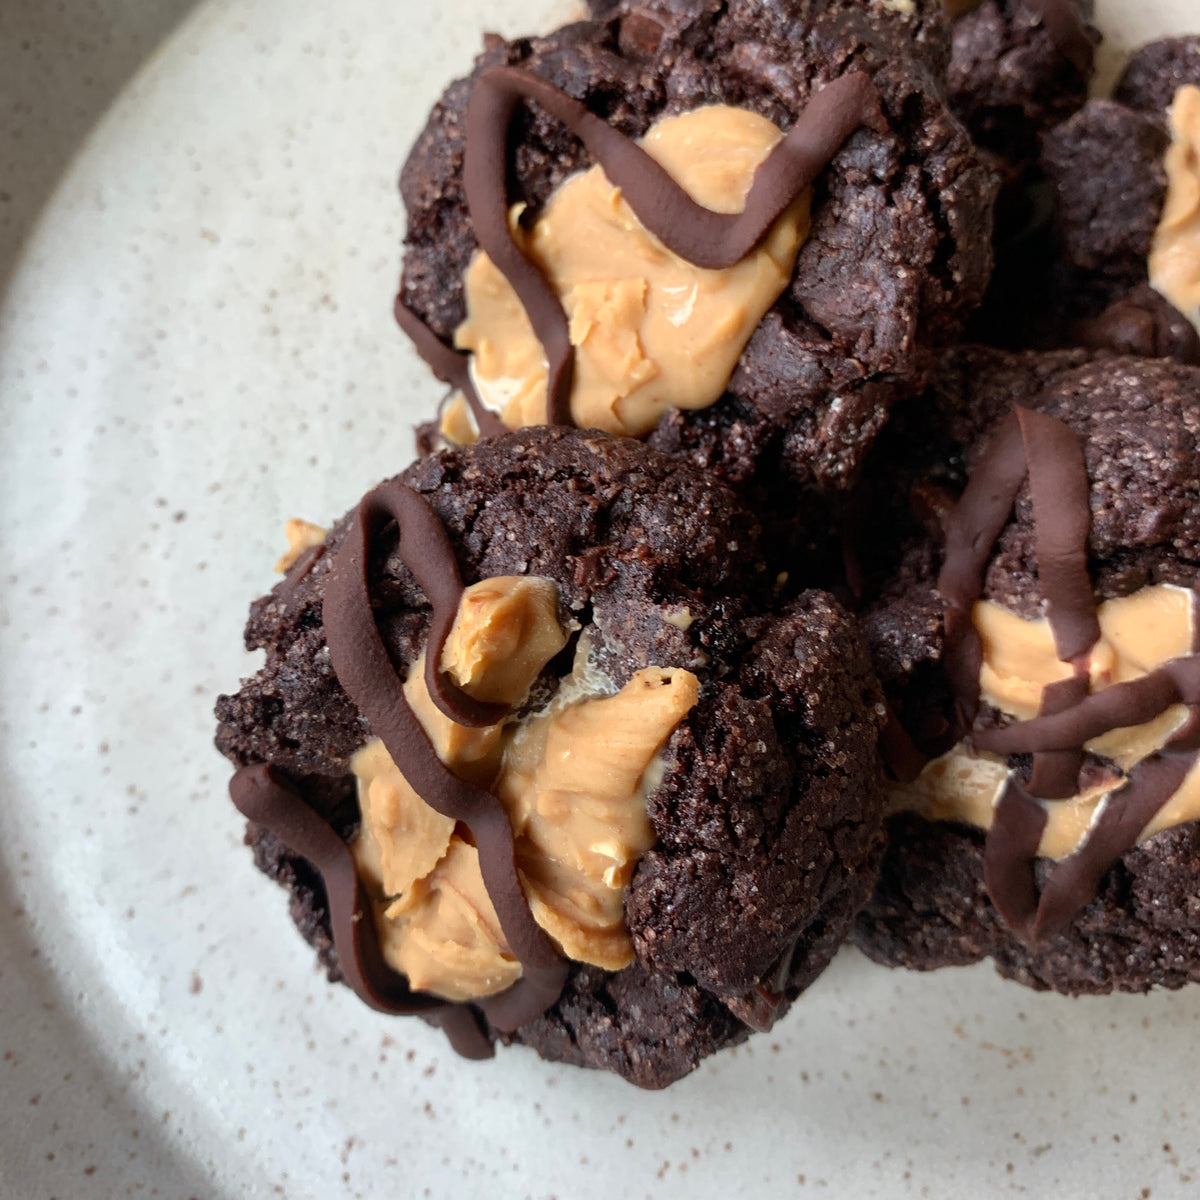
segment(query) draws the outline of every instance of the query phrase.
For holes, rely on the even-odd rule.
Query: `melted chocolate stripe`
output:
[[[1034,755],[1032,773],[1028,789],[1031,795],[1043,799],[1067,799],[1076,794],[1079,786],[1079,776],[1086,755],[1081,747],[1055,751],[1044,751]],[[1089,678],[1087,672],[1078,670],[1070,678],[1045,686],[1038,714],[1049,715],[1066,711],[1077,705],[1089,694]]]
[[[574,354],[566,315],[552,285],[514,241],[509,226],[507,195],[509,129],[523,94],[534,96],[553,114],[575,131],[587,110],[557,89],[527,73],[506,68],[483,75],[473,89],[467,109],[463,186],[477,241],[515,291],[542,346],[548,366],[547,393],[547,421],[553,424],[572,424],[569,403],[574,367]]]
[[[307,805],[298,791],[273,767],[263,764],[241,768],[230,781],[229,794],[243,817],[273,833],[290,851],[308,860],[318,872],[325,889],[331,933],[343,977],[362,1001],[378,1011],[395,1015],[420,1015],[443,1028],[457,1053],[476,1059],[491,1057],[495,1051],[469,1007],[411,990],[405,977],[392,969],[383,957],[371,903],[349,848],[326,821]]]
[[[1059,660],[1074,665],[1073,677],[1044,688],[1039,714],[1049,715],[1067,710],[1081,702],[1089,693],[1088,656],[1101,634],[1087,562],[1087,548],[1091,530],[1090,492],[1082,445],[1071,429],[1061,422],[1018,405],[1015,409],[1024,448],[1033,511],[1037,569],[1047,615]],[[1028,791],[1034,796],[1047,799],[1067,799],[1078,791],[1078,778],[1085,756],[1081,747],[1068,750],[1036,753]]]
[[[1026,753],[1077,748],[1093,738],[1113,730],[1143,724],[1154,719],[1174,704],[1200,705],[1200,657],[1188,657],[1170,661],[1142,678],[1113,685],[1087,697],[1072,709],[999,728],[977,731],[971,737],[978,748],[1000,754]]]
[[[759,167],[741,213],[718,213],[698,203],[646,150],[544,79],[518,68],[504,67],[483,74],[474,89],[468,109],[464,182],[468,202],[482,248],[499,263],[477,225],[482,218],[499,251],[503,242],[510,243],[506,187],[507,135],[516,106],[522,99],[536,101],[581,140],[611,183],[619,189],[642,225],[676,255],[702,269],[725,270],[737,264],[755,248],[776,221],[825,168],[850,135],[864,123],[883,133],[887,128],[878,91],[868,74],[857,70],[835,78],[812,97],[791,129]]]
[[[957,506],[947,515],[944,559],[936,587],[943,600],[945,632],[944,666],[956,698],[958,724],[969,731],[978,711],[982,642],[972,620],[972,609],[983,588],[986,565],[996,541],[1009,518],[1027,468],[1020,429],[1015,415],[1010,414],[1000,425],[969,480]]]
[[[1081,441],[1066,424],[1042,414],[1018,406],[1015,411],[1020,428],[1028,470],[1033,509],[1038,576],[1059,659],[1070,663],[1088,654],[1101,636],[1088,567],[1087,549],[1091,526],[1088,479]]]
[[[567,963],[533,918],[517,872],[513,832],[507,815],[496,796],[459,778],[442,763],[403,693],[403,686],[380,635],[370,601],[368,571],[374,542],[393,518],[399,524],[401,557],[419,581],[429,580],[443,605],[450,602],[444,589],[454,557],[437,515],[419,493],[392,480],[365,496],[337,555],[326,587],[323,621],[332,664],[340,683],[422,799],[440,813],[466,825],[476,841],[483,880],[508,945],[522,965],[524,976],[506,992],[477,1002],[495,1026],[507,1033],[544,1012],[557,998],[566,979]],[[427,663],[440,660],[441,646],[431,632],[426,653]]]
[[[986,566],[996,541],[1008,520],[1027,468],[1020,427],[1015,414],[1010,414],[1000,425],[971,476],[957,506],[947,517],[944,562],[937,581],[937,588],[945,603],[960,611],[969,611],[982,592]]]
[[[1047,820],[1046,810],[1024,790],[1014,778],[1010,777],[995,807],[992,827],[985,841],[983,864],[984,881],[993,904],[1010,928],[1018,932],[1026,932],[1034,918],[1039,904],[1034,868],[1040,842]]]
[[[478,701],[456,685],[439,666],[444,646],[456,620],[463,587],[453,548],[439,517],[419,493],[406,486],[389,480],[364,497],[358,508],[359,530],[364,538],[359,565],[362,576],[362,596],[369,610],[370,549],[388,524],[394,520],[399,530],[399,553],[433,608],[425,658],[425,681],[432,700],[442,713],[460,725],[477,728],[498,724],[512,711],[509,705]]]
[[[1137,765],[1123,787],[1110,794],[1081,848],[1057,865],[1044,888],[1032,929],[1034,938],[1058,935],[1066,930],[1077,913],[1098,894],[1104,875],[1137,841],[1141,833],[1170,797],[1178,790],[1198,758],[1195,754],[1156,754]]]
[[[502,422],[480,399],[470,374],[470,356],[454,350],[448,346],[414,313],[403,302],[402,296],[397,295],[394,305],[394,316],[401,329],[409,336],[418,354],[438,379],[462,393],[472,411],[480,436],[494,436],[507,431]]]

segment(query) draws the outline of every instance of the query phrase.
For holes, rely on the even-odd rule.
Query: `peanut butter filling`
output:
[[[512,229],[520,247],[543,271],[561,297],[576,355],[570,412],[577,426],[638,437],[650,431],[667,408],[703,409],[720,398],[751,334],[786,286],[809,227],[809,191],[794,202],[750,255],[728,270],[701,269],[674,255],[643,227],[599,166],[564,181],[530,229],[521,228],[519,207],[512,210]],[[547,363],[541,346],[514,291],[485,253],[473,258],[465,277],[467,318],[456,332],[455,345],[472,353],[472,375],[481,399],[512,429],[546,422]],[[659,121],[641,143],[697,202],[722,213],[742,212],[756,170],[783,135],[773,123],[749,111],[716,105]],[[442,434],[460,443],[474,436],[462,400],[456,400],[443,416]]]
[[[650,668],[638,672],[620,692],[588,665],[587,637],[581,639],[575,667],[543,712],[480,729],[460,726],[436,709],[425,686],[423,657],[410,670],[404,692],[443,761],[459,775],[495,792],[512,822],[521,880],[535,918],[571,958],[616,970],[634,959],[624,924],[623,895],[638,858],[655,842],[644,801],[659,777],[658,753],[698,695],[698,680],[685,670]],[[477,853],[454,823],[434,811],[413,791],[378,739],[355,754],[351,766],[358,779],[362,826],[354,848],[360,872],[376,894],[384,956],[414,987],[455,1001],[502,992],[522,971],[508,947],[482,882]],[[507,576],[484,581],[465,591],[440,664],[475,699],[518,704],[549,660],[565,646],[568,633],[557,621],[557,588],[551,580]]]
[[[1195,634],[1195,595],[1188,589],[1158,584],[1098,606],[1101,635],[1088,660],[1091,692],[1146,676],[1166,662],[1192,654]],[[1044,687],[1070,676],[1072,668],[1058,659],[1048,620],[1024,620],[990,601],[979,601],[971,614],[982,641],[981,694],[984,701],[1015,719],[1026,720],[1037,715]],[[1038,854],[1055,859],[1066,858],[1079,849],[1108,797],[1125,782],[1124,777],[1135,765],[1162,748],[1188,717],[1186,708],[1178,704],[1144,725],[1114,730],[1086,743],[1086,749],[1114,764],[1111,778],[1066,800],[1045,801],[1047,818]],[[918,811],[932,820],[959,821],[987,831],[1010,773],[1003,759],[959,745],[928,764],[915,782],[892,786],[896,808]],[[1163,830],[1200,817],[1200,768],[1196,768],[1140,835],[1142,841]]]
[[[328,532],[325,528],[298,518],[293,518],[286,521],[284,533],[288,544],[288,549],[277,561],[274,567],[276,573],[285,574],[306,550],[325,543]]]
[[[403,895],[383,907],[379,924],[385,957],[395,969],[405,974],[414,989],[431,992],[449,1000],[463,1001],[504,991],[522,975],[521,967],[509,951],[482,878],[477,849],[455,835],[450,841],[445,854],[429,874],[418,881]]]
[[[557,621],[558,591],[553,581],[539,577],[502,577],[483,580],[464,591],[457,616],[442,652],[441,666],[461,688],[476,700],[512,704],[521,699],[548,661],[566,647],[567,633]]]
[[[1200,87],[1186,84],[1176,92],[1170,112],[1170,121],[1173,139],[1164,159],[1168,188],[1161,219],[1155,234],[1149,260],[1150,283],[1200,331]]]
[[[635,957],[624,923],[623,895],[640,855],[654,845],[655,836],[646,812],[646,797],[662,777],[657,755],[675,727],[696,703],[700,686],[696,677],[684,669],[640,669],[616,695],[564,702],[518,728],[506,746],[503,766],[495,788],[517,832],[517,862],[535,920],[557,941],[568,957],[615,971],[629,965]]]

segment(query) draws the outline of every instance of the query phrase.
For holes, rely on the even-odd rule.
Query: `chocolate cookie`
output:
[[[289,888],[292,916],[329,971],[383,1011],[415,1013],[444,1026],[462,1051],[484,1056],[497,1040],[531,1045],[546,1058],[613,1070],[643,1087],[662,1087],[693,1069],[703,1056],[771,1024],[829,961],[873,885],[882,848],[882,789],[874,750],[882,704],[857,627],[828,595],[811,591],[780,605],[762,561],[757,523],[712,476],[631,440],[540,426],[431,455],[373,491],[329,532],[293,526],[293,560],[282,583],[252,606],[245,644],[267,652],[263,669],[218,704],[218,746],[239,769],[231,785],[260,868]]]
[[[1180,87],[1200,82],[1200,35],[1167,37],[1147,44],[1132,56],[1114,90],[1114,101],[1159,119],[1169,109]]]
[[[954,25],[952,55],[948,75],[948,91],[951,108],[967,127],[977,144],[993,158],[997,167],[1009,183],[1023,183],[1037,160],[1041,135],[1077,111],[1086,100],[1100,34],[1089,22],[1095,8],[1091,0],[985,0],[981,3],[948,4],[947,8],[963,10]]]
[[[971,0],[946,5],[959,16],[954,25],[953,53],[948,76],[949,102],[1002,182],[995,213],[995,270],[982,304],[968,325],[966,338],[1012,348],[1060,344],[1056,334],[1046,334],[1053,308],[1044,298],[1047,261],[1054,255],[1050,222],[1053,206],[1051,189],[1039,164],[1040,140],[1046,132],[1076,112],[1086,100],[1099,33],[1089,22],[1093,11],[1091,0]]]
[[[879,517],[864,540],[863,561],[884,564],[863,622],[893,715],[884,740],[893,783],[889,849],[880,886],[857,921],[855,941],[879,962],[925,969],[993,958],[1000,973],[1031,986],[1069,993],[1139,991],[1200,979],[1200,919],[1191,902],[1200,865],[1197,819],[1200,815],[1200,624],[1195,587],[1200,556],[1200,370],[1167,361],[1092,356],[1085,351],[1014,355],[967,346],[944,357],[929,402],[899,414],[873,461]]]
[[[1169,356],[1184,362],[1200,362],[1200,291],[1193,283],[1200,269],[1200,220],[1192,199],[1196,184],[1195,146],[1200,136],[1200,38],[1172,38],[1146,46],[1133,57],[1111,101],[1095,100],[1045,136],[1041,163],[1054,189],[1055,213],[1049,286],[1038,289],[1051,298],[1046,337],[1065,336],[1082,345],[1150,356]]]
[[[842,3],[656,0],[605,8],[605,19],[571,25],[542,39],[489,40],[470,77],[448,88],[406,162],[400,183],[409,219],[398,315],[438,373],[465,390],[483,390],[511,425],[553,418],[641,436],[750,491],[757,487],[795,498],[847,487],[896,397],[923,387],[935,348],[952,341],[982,294],[990,268],[990,224],[995,182],[942,99],[947,25],[935,6]],[[664,258],[661,245],[641,243],[632,266],[592,235],[598,225],[555,224],[567,202],[564,181],[598,160],[620,193],[588,181],[588,211],[618,211],[617,226],[648,232],[669,248],[672,276],[660,286],[637,263]],[[736,269],[761,281],[752,298],[699,314],[692,301]],[[720,342],[702,384],[667,361],[697,327]],[[657,313],[667,327],[662,352],[649,347],[648,324]],[[496,325],[477,315],[486,302],[499,306],[506,324]],[[701,151],[716,158],[686,178]],[[596,403],[580,401],[580,389],[595,383]],[[450,347],[473,352],[472,370]],[[496,422],[476,409],[487,433]]]
[[[950,19],[941,0],[914,0],[910,3],[895,4],[885,0],[819,0],[788,0],[776,9],[789,20],[837,11],[867,11],[880,36],[891,36],[902,54],[921,56],[938,78],[944,78],[950,61],[951,44]],[[697,20],[717,16],[721,6],[708,0],[587,0],[588,13],[597,19],[632,18],[635,28],[647,22],[664,30],[667,37],[677,37],[696,26]],[[752,11],[750,5],[731,6],[742,14]]]

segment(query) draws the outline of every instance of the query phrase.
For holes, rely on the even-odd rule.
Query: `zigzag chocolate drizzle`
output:
[[[332,936],[345,979],[365,1003],[385,1013],[420,1015],[444,1029],[458,1053],[471,1058],[488,1057],[493,1051],[474,1010],[481,1010],[496,1029],[508,1033],[540,1015],[560,997],[569,965],[533,917],[518,875],[511,823],[497,797],[456,777],[441,761],[404,695],[403,686],[379,633],[371,603],[369,571],[381,534],[394,522],[399,528],[399,555],[425,593],[433,610],[426,650],[426,685],[435,705],[453,721],[475,727],[496,724],[508,714],[510,706],[477,702],[439,670],[442,650],[457,613],[463,586],[451,543],[435,511],[417,491],[393,480],[378,486],[361,501],[328,577],[323,604],[323,625],[337,679],[422,799],[438,812],[467,826],[478,850],[483,881],[510,949],[523,966],[522,978],[505,992],[462,1005],[416,991],[383,959],[372,907],[348,845],[275,767],[261,764],[241,768],[230,783],[230,795],[239,811],[314,865],[327,891]]]
[[[547,279],[515,242],[509,227],[507,185],[510,128],[521,101],[534,101],[565,125],[581,142],[626,200],[643,226],[682,259],[704,269],[727,269],[742,260],[762,240],[776,220],[816,178],[854,131],[864,124],[882,133],[887,127],[878,90],[868,74],[854,70],[830,82],[813,96],[791,129],[759,167],[742,213],[720,214],[696,203],[671,175],[640,146],[552,84],[529,71],[504,66],[484,73],[477,81],[468,104],[463,179],[467,205],[479,244],[513,287],[542,346],[548,363],[547,414],[549,424],[573,424],[570,407],[574,355],[562,302]],[[450,349],[397,296],[395,316],[435,375],[463,391],[477,421],[490,412],[481,402],[468,373],[470,356]]]
[[[567,964],[545,932],[535,923],[517,873],[513,835],[509,817],[495,795],[459,778],[443,764],[404,695],[402,682],[379,633],[371,603],[369,570],[381,534],[394,521],[399,529],[399,554],[428,597],[434,611],[426,651],[426,680],[433,702],[451,719],[474,726],[495,724],[509,711],[507,706],[479,703],[458,689],[439,668],[442,649],[456,615],[463,586],[445,528],[428,502],[413,489],[394,480],[383,483],[361,501],[327,581],[322,618],[332,664],[339,682],[419,796],[436,811],[466,826],[475,840],[483,880],[508,945],[523,967],[523,977],[507,991],[475,1002],[496,1028],[508,1033],[542,1013],[556,1001],[566,980]]]
[[[1192,656],[1171,661],[1144,677],[1111,686],[1087,698],[1068,711],[1051,715],[1042,714],[1032,720],[976,733],[973,740],[979,748],[1002,754],[1050,751],[1068,748],[1114,729],[1149,722],[1174,704],[1200,705],[1200,657]]]
[[[511,712],[510,705],[478,701],[459,688],[440,667],[443,648],[455,621],[464,588],[451,544],[438,515],[418,492],[393,480],[384,482],[363,498],[333,566],[336,573],[327,584],[323,613],[332,657],[343,660],[348,676],[356,679],[368,665],[376,673],[356,686],[358,691],[379,686],[379,670],[386,661],[389,676],[396,676],[376,630],[369,592],[370,557],[374,544],[387,525],[394,521],[398,525],[400,557],[426,595],[432,610],[425,666],[425,681],[432,700],[442,713],[460,725],[479,728],[497,724]],[[355,697],[339,671],[339,682]]]
[[[234,804],[247,820],[268,830],[290,850],[308,860],[318,872],[325,889],[331,933],[342,974],[349,985],[366,1004],[380,1012],[399,1015],[419,1015],[444,1030],[457,1053],[476,1060],[493,1056],[494,1050],[470,1007],[412,991],[405,978],[386,964],[381,951],[371,903],[349,847],[325,820],[306,804],[299,792],[272,766],[258,764],[241,768],[230,781],[229,790]]]
[[[1089,488],[1081,441],[1064,422],[1017,406],[998,428],[946,525],[946,553],[938,584],[944,605],[946,671],[954,688],[960,729],[978,749],[1005,755],[1033,754],[1033,772],[1027,788],[1011,776],[998,800],[984,850],[984,879],[993,903],[1010,928],[1033,941],[1061,933],[1096,894],[1105,873],[1127,851],[1195,765],[1200,747],[1200,627],[1190,657],[1173,660],[1142,678],[1089,694],[1088,659],[1101,634],[1086,562],[1090,522]],[[982,644],[970,613],[982,591],[986,566],[1027,474],[1033,503],[1038,575],[1058,656],[1075,668],[1072,677],[1045,688],[1037,718],[971,732],[978,711]],[[1190,706],[1189,722],[1162,749],[1133,767],[1124,785],[1109,794],[1082,845],[1054,868],[1039,897],[1034,867],[1048,812],[1034,797],[1052,801],[1075,795],[1087,741],[1111,730],[1143,724],[1180,703]]]
[[[1091,529],[1089,485],[1082,445],[1073,431],[1062,422],[1018,405],[1014,410],[1026,459],[1033,510],[1038,576],[1060,661],[1087,666],[1086,658],[1101,636],[1088,567],[1087,547]]]

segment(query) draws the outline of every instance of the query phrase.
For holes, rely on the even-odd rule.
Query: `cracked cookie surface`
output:
[[[534,575],[555,581],[563,619],[583,625],[591,642],[591,663],[618,688],[646,665],[684,668],[699,676],[701,696],[665,744],[661,781],[647,796],[656,844],[642,856],[626,892],[624,913],[637,960],[620,972],[575,963],[558,1003],[508,1036],[491,1029],[488,1036],[529,1044],[547,1057],[616,1071],[642,1086],[661,1087],[689,1071],[707,1054],[769,1024],[828,963],[873,883],[881,850],[882,797],[875,754],[879,696],[864,646],[851,619],[825,594],[811,591],[778,605],[761,560],[758,525],[729,490],[698,470],[633,441],[542,426],[424,458],[399,477],[431,503],[449,535],[465,583],[504,575]],[[349,523],[336,522],[322,551],[296,563],[282,583],[252,606],[245,644],[267,652],[263,669],[218,703],[218,747],[237,765],[271,762],[344,839],[354,836],[359,814],[349,760],[372,733],[332,670],[321,615],[326,582]],[[430,608],[398,554],[393,534],[371,563],[370,596],[387,651],[400,673],[412,668],[427,640]],[[247,836],[259,866],[288,889],[293,917],[335,979],[340,971],[319,877],[270,833],[252,825]],[[559,655],[534,685],[526,705],[536,707],[570,666]]]
[[[990,268],[990,223],[995,181],[941,98],[947,36],[943,16],[924,3],[903,19],[880,5],[793,3],[765,7],[750,0],[663,2],[613,8],[606,19],[570,25],[544,38],[488,41],[471,77],[450,85],[404,166],[400,185],[409,216],[400,300],[447,343],[465,316],[461,279],[477,246],[462,183],[466,107],[473,83],[489,68],[514,65],[547,79],[630,137],[641,137],[657,118],[716,103],[750,109],[787,129],[822,85],[854,69],[869,73],[880,93],[889,130],[855,132],[816,182],[812,226],[789,284],[751,338],[721,400],[703,412],[668,414],[649,440],[743,487],[824,493],[848,486],[896,397],[921,388],[935,348],[953,339],[982,294]],[[535,214],[559,182],[589,164],[581,145],[536,107],[521,108],[513,134],[508,199]]]

